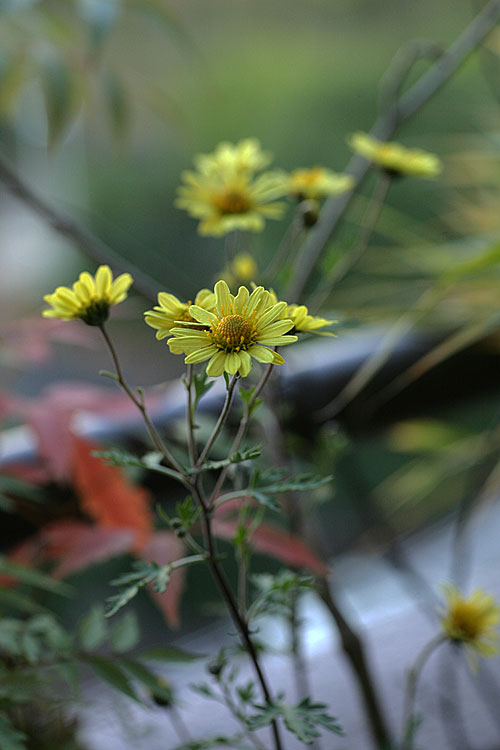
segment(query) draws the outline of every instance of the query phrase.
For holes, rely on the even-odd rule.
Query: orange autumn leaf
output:
[[[152,532],[153,521],[149,503],[149,493],[144,489],[132,485],[122,470],[118,467],[107,464],[100,458],[92,455],[93,450],[98,450],[98,446],[79,437],[75,437],[73,452],[73,476],[74,486],[79,496],[82,510],[95,521],[99,527],[111,529],[127,529],[135,532],[136,538],[134,549],[139,551],[146,544]]]

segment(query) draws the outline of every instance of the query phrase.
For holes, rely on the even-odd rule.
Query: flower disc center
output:
[[[255,326],[249,321],[239,314],[233,314],[221,318],[213,332],[214,340],[218,347],[226,350],[233,351],[245,350],[249,346],[254,343],[253,338],[255,334]]]
[[[214,197],[214,204],[217,209],[222,215],[243,214],[248,212],[251,208],[251,204],[248,196],[242,191],[234,188],[230,188],[220,192]]]

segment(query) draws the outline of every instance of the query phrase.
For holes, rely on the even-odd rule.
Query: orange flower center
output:
[[[223,215],[243,214],[248,212],[251,208],[251,204],[248,196],[241,191],[235,188],[229,188],[216,195],[214,199],[214,207]]]
[[[255,342],[256,330],[254,323],[237,314],[233,314],[221,318],[217,324],[212,330],[212,338],[217,347],[227,352],[245,350]]]

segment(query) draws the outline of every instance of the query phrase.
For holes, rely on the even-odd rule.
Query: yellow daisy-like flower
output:
[[[285,335],[293,326],[293,321],[289,319],[280,319],[286,303],[282,302],[275,304],[270,303],[270,294],[262,287],[257,287],[250,293],[246,287],[241,286],[236,296],[231,294],[225,281],[221,280],[216,283],[214,290],[216,300],[215,311],[211,312],[199,306],[193,305],[189,308],[189,313],[200,325],[200,329],[178,327],[171,330],[172,336],[168,341],[171,352],[177,354],[186,353],[186,364],[209,360],[206,370],[208,376],[218,376],[225,372],[231,375],[238,373],[243,377],[247,376],[251,369],[253,358],[262,363],[283,364],[284,360],[277,352],[268,347],[287,345],[297,340],[296,336]]]
[[[217,150],[213,155],[199,156],[195,161],[198,172],[186,171],[181,174],[185,184],[179,187],[175,206],[187,210],[190,215],[201,220],[198,230],[201,235],[221,236],[236,229],[258,232],[264,229],[265,218],[281,218],[284,208],[283,204],[273,202],[284,194],[282,181],[277,173],[267,172],[255,177],[256,166],[264,162],[249,148],[248,153],[238,144],[230,149],[230,144],[222,144],[222,151]]]
[[[330,336],[336,336],[331,332],[318,330],[338,322],[333,320],[328,320],[324,318],[310,315],[306,306],[304,305],[291,304],[286,306],[285,316],[293,320],[294,326],[293,331]]]
[[[294,170],[288,175],[284,175],[284,188],[287,193],[300,201],[307,200],[314,200],[331,195],[339,194],[347,191],[353,186],[354,182],[353,178],[349,175],[336,173],[324,167],[317,166],[312,168]]]
[[[334,320],[328,320],[324,318],[310,315],[308,309],[305,305],[290,304],[286,304],[281,317],[291,319],[294,325],[292,331],[293,333],[297,332],[310,333],[329,336],[335,336],[333,332],[321,331],[319,329],[338,322]],[[274,291],[270,290],[271,303],[276,304],[278,299]]]
[[[54,293],[46,295],[43,299],[53,308],[42,311],[44,317],[66,320],[79,318],[89,325],[99,326],[107,320],[110,307],[123,301],[127,296],[128,289],[133,282],[131,275],[127,273],[122,274],[113,280],[111,269],[106,265],[100,265],[94,278],[87,272],[81,272],[78,281],[74,283],[72,288],[61,286],[56,288]]]
[[[461,643],[477,652],[483,656],[490,657],[499,653],[497,627],[500,621],[500,607],[494,597],[480,589],[475,590],[469,598],[463,598],[455,586],[445,586],[446,609],[441,620],[441,626],[447,638],[456,643]]]
[[[396,175],[405,175],[428,178],[435,178],[442,172],[441,160],[434,154],[420,149],[409,149],[396,142],[383,142],[363,132],[356,132],[349,137],[348,142],[351,148],[356,152],[391,174]]]
[[[258,267],[256,262],[252,255],[248,253],[239,253],[233,259],[218,276],[221,279],[225,280],[230,288],[236,288],[239,284],[244,283],[253,282],[258,276]]]
[[[171,335],[171,329],[181,322],[186,323],[195,323],[189,312],[189,308],[193,302],[182,303],[174,294],[162,292],[158,294],[158,305],[144,313],[146,323],[153,328],[157,329],[156,338],[161,340]],[[202,289],[197,293],[194,304],[208,310],[213,310],[215,307],[215,297],[214,293],[207,289]]]
[[[220,143],[212,154],[202,154],[195,157],[195,165],[200,172],[206,173],[212,170],[217,171],[225,170],[238,173],[242,172],[253,173],[267,167],[272,160],[272,156],[269,152],[265,152],[261,150],[260,142],[256,139],[251,138],[243,140],[236,144],[225,142]]]

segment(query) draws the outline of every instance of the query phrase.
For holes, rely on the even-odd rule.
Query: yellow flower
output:
[[[287,193],[300,201],[307,200],[314,200],[324,196],[334,195],[342,193],[348,190],[353,186],[354,182],[353,178],[349,175],[336,173],[324,167],[317,166],[309,169],[298,169],[293,171],[288,175],[284,175],[284,188]]]
[[[133,281],[131,275],[127,273],[122,274],[114,280],[109,265],[100,265],[94,278],[87,272],[81,272],[78,281],[74,283],[72,288],[61,286],[56,288],[54,293],[46,295],[43,299],[53,308],[42,311],[43,316],[57,318],[64,320],[79,318],[89,325],[101,325],[108,317],[110,307],[123,301],[127,296],[128,290]]]
[[[258,277],[258,267],[256,262],[252,255],[248,253],[239,253],[234,258],[218,275],[218,279],[224,279],[230,288],[237,288],[239,284],[244,283],[252,282]]]
[[[255,177],[254,173],[264,162],[264,155],[255,148],[243,148],[243,144],[256,142],[245,141],[235,146],[228,144],[221,144],[213,155],[201,155],[195,161],[198,172],[186,171],[181,175],[186,184],[178,188],[178,196],[175,205],[188,211],[190,215],[201,220],[198,230],[201,235],[221,236],[236,229],[258,232],[263,230],[265,218],[281,218],[284,208],[283,204],[272,202],[284,194],[281,178],[276,173],[267,172]]]
[[[291,319],[279,320],[287,303],[270,304],[270,294],[262,287],[257,287],[250,293],[246,287],[241,286],[236,296],[231,294],[225,281],[221,280],[217,282],[214,288],[216,303],[214,312],[208,311],[200,306],[192,305],[189,309],[189,313],[200,325],[200,329],[178,327],[171,330],[172,336],[168,342],[171,352],[177,354],[186,353],[186,364],[209,361],[206,371],[208,376],[220,376],[224,371],[232,375],[238,372],[243,377],[247,376],[252,366],[251,357],[262,363],[283,364],[284,360],[277,352],[268,347],[287,345],[297,340],[296,336],[284,335],[294,326]]]
[[[309,315],[307,306],[292,304],[287,306],[284,315],[293,320],[294,324],[293,331],[330,336],[335,336],[333,332],[321,331],[319,329],[337,322],[333,320],[328,320],[321,317]]]
[[[445,587],[446,609],[441,620],[441,625],[447,638],[456,643],[462,643],[486,657],[493,656],[499,653],[496,628],[500,621],[500,608],[496,600],[482,589],[476,589],[468,599],[462,597],[459,591],[455,586],[450,585]]]
[[[175,295],[164,292],[158,293],[158,305],[144,313],[146,323],[153,328],[157,329],[156,337],[159,341],[171,335],[171,331],[176,323],[187,322],[196,323],[189,313],[190,302],[184,303],[179,300]],[[196,296],[194,304],[208,310],[214,309],[215,305],[215,295],[207,289],[201,289]]]
[[[353,150],[391,174],[406,175],[429,178],[436,178],[442,170],[442,164],[437,156],[429,152],[419,149],[409,149],[396,142],[383,142],[363,132],[356,132],[349,137],[348,142]]]
[[[282,318],[288,318],[292,320],[294,324],[292,331],[293,333],[297,332],[310,333],[329,336],[335,336],[333,332],[319,331],[319,329],[338,322],[334,320],[328,320],[321,317],[313,316],[309,314],[308,309],[305,305],[287,304],[282,313]],[[272,289],[270,292],[271,304],[276,304],[278,300],[275,293]]]
[[[225,142],[220,143],[212,154],[203,154],[195,157],[195,165],[200,172],[205,173],[212,171],[216,171],[227,170],[233,172],[243,172],[252,173],[264,169],[272,160],[272,155],[268,152],[262,152],[258,139],[245,139],[236,144]]]

